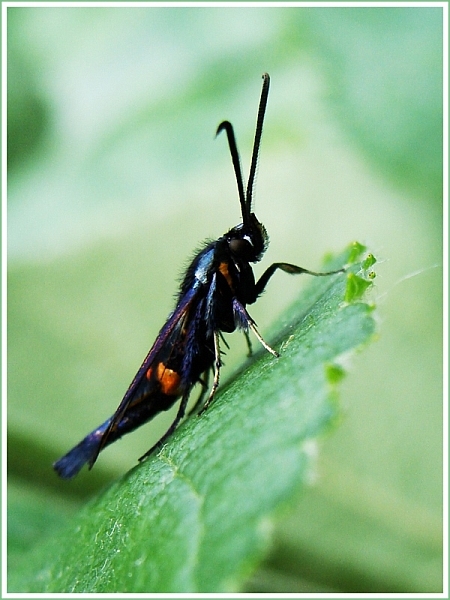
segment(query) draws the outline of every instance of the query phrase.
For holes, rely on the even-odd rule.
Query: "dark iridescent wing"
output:
[[[89,434],[76,446],[54,464],[54,468],[61,477],[68,479],[76,475],[86,462],[91,469],[101,450],[107,445],[147,421],[159,411],[151,402],[151,388],[146,388],[145,376],[149,369],[169,344],[174,343],[174,337],[180,336],[181,325],[196,299],[201,287],[196,281],[187,292],[183,295],[175,309],[159,333],[153,345],[135,376],[114,415]]]
[[[106,430],[99,448],[99,453],[106,444],[108,436],[122,419],[130,404],[134,402],[136,394],[139,390],[140,385],[150,367],[174,333],[179,334],[180,324],[185,317],[195,298],[198,292],[198,287],[192,286],[190,290],[184,295],[158,335],[153,345],[135,376],[112,418],[110,425]]]

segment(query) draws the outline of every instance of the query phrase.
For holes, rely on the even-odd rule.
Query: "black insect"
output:
[[[317,276],[339,273],[344,270],[318,273],[287,263],[273,263],[256,282],[250,264],[260,261],[268,245],[267,231],[252,211],[252,195],[270,80],[268,74],[264,74],[248,183],[245,193],[239,157],[232,124],[223,120],[216,132],[226,131],[236,178],[243,221],[215,241],[209,243],[197,254],[188,268],[181,285],[175,309],[168,318],[113,416],[88,435],[76,446],[53,465],[57,473],[67,479],[75,476],[85,463],[92,467],[101,451],[110,444],[150,420],[162,411],[168,410],[181,397],[181,402],[175,419],[165,434],[140,460],[162,446],[184,417],[189,397],[194,386],[199,383],[202,387],[202,392],[192,411],[203,412],[210,404],[218,387],[221,362],[219,343],[222,332],[229,333],[239,329],[244,331],[250,350],[249,329],[251,329],[266,350],[278,358],[278,353],[263,340],[246,308],[247,304],[253,304],[264,290],[271,276],[279,269],[290,274],[306,273]],[[211,372],[214,376],[209,395],[206,399],[208,377]]]

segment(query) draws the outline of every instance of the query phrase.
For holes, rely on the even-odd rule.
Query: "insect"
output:
[[[345,271],[316,272],[284,262],[273,263],[256,282],[250,263],[259,262],[268,246],[268,236],[265,228],[252,211],[252,197],[261,138],[270,82],[269,74],[264,73],[248,182],[245,190],[233,127],[229,121],[223,121],[218,127],[216,135],[224,131],[227,137],[236,179],[241,210],[242,222],[214,241],[207,242],[188,267],[181,284],[175,308],[169,316],[114,414],[53,465],[62,478],[69,479],[76,475],[85,463],[92,468],[102,450],[115,441],[173,406],[181,398],[176,416],[170,427],[157,443],[139,459],[142,460],[164,444],[184,417],[192,389],[197,383],[203,387],[191,412],[202,413],[211,403],[218,387],[221,364],[221,353],[219,345],[223,332],[230,333],[238,329],[244,332],[251,352],[249,329],[253,332],[263,347],[275,357],[279,354],[263,340],[245,306],[254,303],[264,290],[270,278],[278,270],[291,274],[305,273],[316,276],[325,276]],[[207,398],[209,374],[213,374],[213,382]]]

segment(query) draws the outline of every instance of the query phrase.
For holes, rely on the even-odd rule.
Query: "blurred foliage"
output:
[[[265,264],[281,259],[314,268],[324,251],[345,246],[351,238],[368,241],[379,257],[376,284],[383,318],[379,342],[353,360],[353,373],[342,382],[345,415],[339,428],[321,447],[315,485],[303,493],[294,512],[276,526],[274,551],[247,585],[251,591],[374,591],[439,592],[442,582],[442,272],[442,7],[366,8],[255,8],[114,8],[8,7],[8,454],[10,469],[9,540],[15,562],[26,547],[39,546],[45,531],[61,525],[81,499],[125,471],[165,428],[173,415],[165,415],[107,452],[94,470],[69,483],[56,481],[49,464],[113,411],[171,307],[178,272],[201,239],[216,237],[238,221],[238,204],[226,142],[212,139],[217,124],[226,117],[234,123],[246,173],[252,141],[261,72],[268,71],[272,78],[257,184],[256,212],[272,236]],[[302,284],[295,278],[284,278],[281,289],[275,282],[251,311],[263,330],[289,304]],[[238,341],[226,357],[228,374],[241,362],[246,345]]]
[[[398,6],[384,10],[359,8],[350,11],[337,10],[331,22],[326,10],[313,11],[317,38],[317,47],[328,70],[331,98],[340,120],[365,155],[399,186],[405,187],[419,197],[442,204],[443,89],[442,78],[443,67],[442,56],[443,23],[441,10],[404,10]]]

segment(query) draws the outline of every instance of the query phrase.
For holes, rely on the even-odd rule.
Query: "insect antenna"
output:
[[[265,72],[262,77],[263,79],[263,84],[260,101],[258,112],[256,129],[249,177],[247,185],[246,198],[246,211],[250,216],[252,200],[253,189],[257,165],[264,118],[267,102],[270,83],[270,76]]]
[[[264,117],[267,103],[270,81],[269,74],[263,73],[263,85],[258,112],[255,136],[249,178],[245,196],[242,172],[239,154],[232,124],[226,120],[220,123],[216,132],[216,137],[222,130],[226,131],[230,151],[236,179],[243,220],[243,224],[249,226],[251,221],[250,217],[254,182],[255,178],[262,132]]]
[[[242,215],[244,224],[249,223],[249,212],[245,200],[243,180],[240,160],[239,153],[237,149],[236,141],[232,124],[227,120],[220,123],[217,129],[216,136],[222,131],[225,130],[226,132],[236,178]]]

